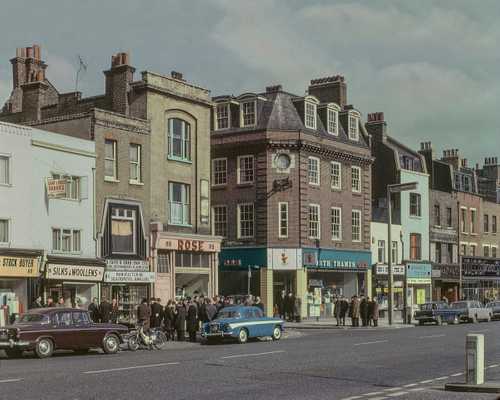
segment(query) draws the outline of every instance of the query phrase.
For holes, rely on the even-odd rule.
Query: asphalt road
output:
[[[170,343],[164,351],[121,352],[116,355],[109,356],[96,352],[83,356],[70,353],[57,354],[53,358],[40,360],[29,355],[17,360],[0,359],[0,399],[102,400],[111,399],[321,399],[345,400],[420,399],[497,399],[496,395],[459,394],[441,391],[445,382],[463,380],[465,334],[470,332],[485,333],[487,378],[500,381],[500,322],[437,327],[431,326],[387,330],[317,330],[289,331],[288,337],[278,342],[262,341],[242,345],[228,344],[209,346],[187,343]]]

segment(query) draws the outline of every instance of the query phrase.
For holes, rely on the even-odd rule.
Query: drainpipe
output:
[[[457,200],[457,219],[458,223],[457,230],[457,236],[458,246],[457,251],[458,255],[459,271],[459,281],[458,296],[458,300],[462,300],[462,258],[460,242],[461,230],[461,223],[460,219],[461,211],[461,205],[459,200]]]

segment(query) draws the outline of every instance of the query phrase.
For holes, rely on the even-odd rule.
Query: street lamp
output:
[[[392,224],[391,194],[405,191],[416,190],[418,186],[418,182],[408,182],[410,183],[392,184],[387,185],[387,198],[388,220],[388,266],[388,278],[389,276],[388,289],[389,294],[388,303],[388,319],[389,325],[393,325],[393,303],[394,299],[393,286],[392,250],[392,237],[391,239]],[[407,293],[404,293],[405,298]]]

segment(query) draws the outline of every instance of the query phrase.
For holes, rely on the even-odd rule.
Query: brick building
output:
[[[213,220],[215,234],[224,237],[220,261],[220,278],[221,292],[227,294],[246,293],[249,288],[251,293],[260,295],[269,314],[282,291],[290,291],[302,300],[302,315],[319,313],[318,302],[324,301],[323,315],[331,315],[333,309],[330,302],[333,294],[352,295],[367,291],[367,269],[371,262],[370,237],[371,156],[360,113],[347,103],[347,85],[342,76],[311,80],[307,95],[300,97],[284,91],[280,85],[267,87],[265,93],[246,93],[239,96],[220,96],[213,99],[216,105],[213,131],[211,135]]]

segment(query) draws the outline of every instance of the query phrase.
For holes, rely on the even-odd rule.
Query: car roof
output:
[[[228,306],[223,308],[222,310],[226,311],[226,310],[230,311],[241,312],[250,309],[254,309],[258,307],[250,306],[246,306],[236,305],[234,306]]]
[[[87,310],[80,309],[76,308],[64,307],[47,307],[43,308],[39,308],[31,309],[26,312],[28,314],[50,314],[56,312],[73,312],[71,311],[87,312]]]

